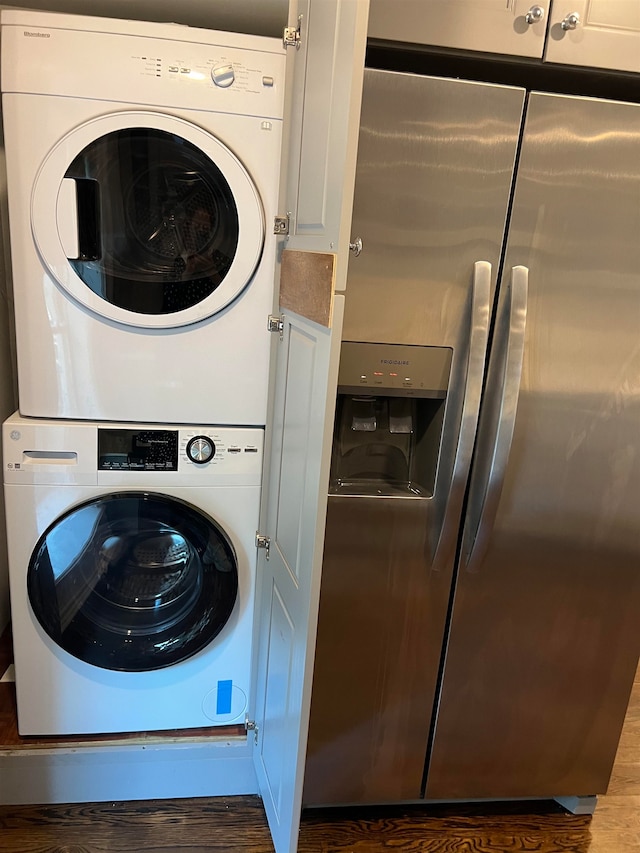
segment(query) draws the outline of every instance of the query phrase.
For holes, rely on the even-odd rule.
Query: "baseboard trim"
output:
[[[236,740],[144,745],[130,745],[0,751],[0,803],[5,805],[68,803],[242,795],[258,793],[250,746],[245,737]]]

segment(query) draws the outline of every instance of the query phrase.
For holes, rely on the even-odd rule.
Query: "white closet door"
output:
[[[333,293],[345,286],[368,10],[368,0],[300,0],[290,22],[295,23],[301,14],[301,40],[299,49],[290,47],[288,171],[283,182],[282,212],[290,212],[290,236],[282,245],[296,261],[288,272],[288,305],[303,293],[295,311],[282,305],[283,332],[275,343],[267,476],[260,532],[270,538],[269,553],[259,550],[257,660],[255,720],[257,730],[254,760],[260,789],[277,853],[296,852],[301,805],[323,546],[332,433],[344,297]],[[326,321],[316,322],[304,304],[309,280],[295,269],[319,269],[328,309]]]

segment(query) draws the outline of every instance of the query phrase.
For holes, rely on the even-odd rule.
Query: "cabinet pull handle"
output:
[[[561,23],[562,29],[566,31],[571,30],[575,30],[580,22],[580,16],[578,12],[574,12],[567,15]]]
[[[525,20],[528,25],[531,25],[540,22],[544,19],[545,12],[544,8],[538,5],[533,5],[525,15]]]

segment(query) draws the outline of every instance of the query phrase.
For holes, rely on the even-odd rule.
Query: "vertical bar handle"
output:
[[[513,438],[523,363],[527,314],[528,280],[529,270],[523,266],[514,266],[512,270],[506,312],[506,335],[502,380],[494,439],[488,451],[489,463],[487,475],[477,477],[481,485],[476,486],[476,478],[472,472],[469,499],[469,519],[478,518],[476,523],[471,522],[463,535],[462,558],[466,563],[466,572],[477,572],[486,553],[497,512]],[[498,393],[498,388],[493,391],[492,373],[490,364],[486,393],[488,398],[494,393]],[[488,453],[483,447],[483,424],[481,419],[478,443],[479,454]],[[474,513],[474,508],[478,502],[473,499],[478,489],[480,492],[479,506]]]
[[[491,282],[492,265],[485,261],[479,261],[474,264],[470,318],[469,343],[460,426],[453,467],[445,504],[444,515],[431,566],[433,571],[442,571],[454,557],[458,533],[461,509],[471,461],[477,426],[486,356],[490,318]]]

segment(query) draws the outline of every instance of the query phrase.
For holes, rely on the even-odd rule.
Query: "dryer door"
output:
[[[28,567],[27,588],[32,610],[45,632],[64,650],[83,661],[106,669],[124,671],[147,671],[169,666],[196,654],[217,636],[229,619],[237,597],[238,579],[236,555],[226,535],[213,520],[187,503],[155,493],[120,492],[97,498],[75,507],[51,525],[38,542]]]
[[[231,151],[212,135],[184,120],[160,114],[140,112],[121,112],[92,120],[70,131],[49,154],[36,176],[31,205],[32,226],[37,248],[52,277],[75,299],[99,315],[131,326],[156,328],[184,326],[213,315],[234,300],[250,282],[261,256],[264,240],[264,215],[259,195],[247,171]]]

